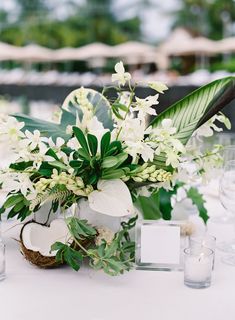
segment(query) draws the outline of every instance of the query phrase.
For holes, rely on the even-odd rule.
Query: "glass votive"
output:
[[[5,244],[2,242],[0,242],[0,281],[4,279],[5,279],[6,276],[5,271]]]
[[[216,241],[216,237],[209,234],[203,234],[205,235],[197,236],[190,236],[189,239],[189,247],[193,249],[200,250],[205,247],[212,250],[213,252],[213,258],[212,269],[214,270],[215,259]]]
[[[213,251],[210,249],[205,247],[200,250],[197,248],[186,248],[184,251],[184,284],[189,287],[194,288],[208,288],[211,284],[212,267],[213,261]]]

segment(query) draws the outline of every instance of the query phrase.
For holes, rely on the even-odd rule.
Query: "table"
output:
[[[83,266],[78,273],[66,267],[58,269],[42,270],[27,263],[19,252],[17,242],[11,238],[16,236],[18,227],[5,231],[12,225],[8,222],[3,224],[3,232],[7,246],[7,278],[0,283],[0,320],[7,320],[67,320],[71,319],[94,320],[157,320],[185,319],[190,320],[235,320],[235,302],[234,298],[235,286],[235,267],[225,265],[220,262],[220,253],[216,257],[216,265],[213,277],[213,283],[211,287],[206,289],[191,289],[183,286],[183,272],[167,272],[135,270],[118,277],[109,277],[102,272],[96,272]],[[210,213],[221,210],[218,199],[209,196],[208,206]]]

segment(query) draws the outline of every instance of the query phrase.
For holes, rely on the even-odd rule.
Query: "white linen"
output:
[[[16,237],[17,228],[4,232],[12,223],[6,221],[3,225],[3,232],[7,245],[7,278],[0,283],[0,320],[46,320],[50,319],[65,320],[75,319],[90,320],[177,320],[181,319],[194,320],[235,320],[235,312],[234,294],[235,290],[235,267],[228,266],[221,263],[219,251],[217,254],[212,286],[206,289],[191,289],[183,285],[183,272],[133,271],[118,277],[110,277],[101,272],[96,272],[84,267],[77,273],[66,267],[58,269],[44,270],[38,269],[24,260],[18,249],[18,243],[11,237]],[[216,198],[210,198],[208,205],[211,215],[215,211],[222,210]]]

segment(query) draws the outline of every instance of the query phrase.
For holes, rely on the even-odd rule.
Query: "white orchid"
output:
[[[201,137],[209,137],[213,135],[214,133],[214,131],[219,132],[223,131],[223,129],[222,128],[217,126],[215,123],[217,121],[224,124],[225,125],[227,129],[231,129],[231,125],[230,121],[224,114],[220,113],[220,114],[214,116],[204,124],[195,131],[193,137],[195,137],[199,139],[199,141]]]
[[[159,103],[158,98],[159,98],[159,94],[157,94],[153,96],[148,96],[147,98],[143,99],[136,97],[136,103],[135,108],[132,109],[135,111],[139,111],[138,117],[143,118],[147,115],[146,114],[152,115],[156,115],[157,114],[155,109],[151,107],[154,105],[156,105]]]
[[[40,147],[40,146],[45,145],[44,142],[47,142],[48,139],[44,137],[41,137],[41,134],[39,130],[34,130],[32,134],[29,130],[26,130],[25,133],[25,138],[23,144],[24,142],[25,146],[28,146],[30,150],[33,150]]]
[[[114,68],[116,72],[115,74],[112,74],[112,82],[118,82],[119,86],[123,86],[127,83],[126,82],[130,81],[131,77],[130,73],[126,72],[125,73],[125,69],[123,65],[123,61],[122,63],[121,61],[117,63]]]
[[[150,81],[149,83],[148,81],[148,86],[156,91],[160,93],[164,93],[164,91],[168,90],[168,87],[163,83],[159,81]]]
[[[38,152],[32,153],[30,153],[30,158],[29,160],[33,161],[33,168],[38,169],[44,161],[47,162],[55,161],[56,160],[52,157],[47,155],[46,154],[48,150],[48,147],[45,145],[40,143]]]
[[[0,181],[2,184],[2,188],[4,191],[11,192],[19,192],[19,191],[25,196],[26,196],[28,192],[34,192],[34,188],[33,184],[30,179],[30,175],[27,173],[7,172],[5,173],[1,173],[0,176]]]
[[[68,163],[69,162],[68,157],[62,150],[61,152],[61,147],[64,146],[65,142],[65,140],[60,137],[57,137],[55,143],[50,137],[48,140],[49,147],[53,149],[60,160],[61,159],[64,163]]]
[[[67,145],[68,147],[74,150],[78,150],[81,146],[76,137],[71,138],[69,141],[68,139]]]
[[[180,157],[180,153],[185,153],[185,148],[182,143],[178,139],[174,138],[174,134],[178,131],[177,130],[172,124],[172,120],[170,119],[164,119],[161,124],[161,127],[153,128],[151,134],[150,132],[149,138],[146,139],[146,142],[155,149],[155,154],[159,156],[162,152],[166,154],[166,165],[172,165],[172,167],[176,168],[179,164]]]
[[[4,142],[9,142],[14,144],[24,137],[24,133],[20,130],[24,127],[24,122],[19,122],[13,117],[8,117],[6,118],[4,117],[1,122],[0,125],[0,140]]]

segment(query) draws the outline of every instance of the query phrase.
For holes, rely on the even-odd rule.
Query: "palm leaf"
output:
[[[113,129],[113,123],[111,110],[111,106],[108,100],[100,93],[92,89],[85,88],[81,88],[73,91],[67,96],[62,106],[62,110],[66,110],[73,114],[75,117],[78,113],[78,115],[81,121],[82,120],[83,114],[82,108],[77,97],[78,94],[81,89],[85,91],[86,92],[88,101],[90,102],[93,107],[93,113],[102,124],[103,124],[104,128]]]
[[[167,118],[172,120],[173,126],[177,128],[177,133],[173,136],[180,140],[185,145],[195,130],[224,108],[227,104],[235,98],[235,77],[227,77],[222,79],[216,80],[196,90],[171,106],[155,118],[150,124],[155,128],[161,126],[161,121]],[[154,158],[154,163],[159,167],[165,167],[165,163],[166,159],[164,153]]]
[[[72,126],[76,124],[76,120],[77,114],[82,121],[83,116],[83,111],[76,98],[79,89],[78,89],[71,92],[66,98],[62,106],[61,110],[60,123],[58,124],[43,120],[38,119],[24,115],[20,114],[14,114],[13,116],[19,121],[23,121],[25,124],[23,130],[28,130],[32,132],[37,129],[41,132],[43,136],[52,137],[54,140],[56,137],[60,137],[67,141],[71,136],[71,135],[66,134],[66,129],[68,125]],[[98,92],[92,89],[83,89],[87,91],[87,98],[93,107],[93,114],[97,117],[99,121],[103,123],[104,128],[113,129],[113,123],[111,115],[111,107],[107,99],[102,95]]]
[[[26,124],[23,128],[24,131],[28,129],[31,133],[35,130],[39,130],[41,132],[42,136],[51,137],[54,139],[57,137],[60,137],[64,139],[64,140],[68,140],[71,136],[67,134],[66,133],[64,127],[60,124],[58,124],[42,120],[25,115],[21,114],[16,114],[12,115],[20,122],[24,122]]]
[[[173,126],[177,128],[177,133],[173,136],[179,140],[185,145],[195,130],[223,108],[232,100],[235,98],[235,77],[227,77],[222,79],[216,80],[196,90],[181,100],[177,102],[164,111],[152,121],[150,125],[154,127],[159,127],[163,119],[170,118],[173,122]]]

